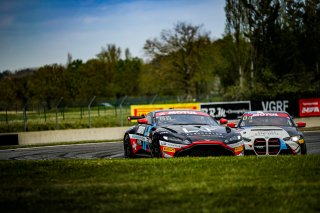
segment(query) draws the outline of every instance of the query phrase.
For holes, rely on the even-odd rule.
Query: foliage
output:
[[[284,1],[274,0],[255,1],[241,0],[228,0],[225,8],[227,16],[227,28],[237,40],[237,37],[246,37],[252,46],[251,53],[251,58],[254,68],[254,81],[259,89],[253,92],[260,97],[267,96],[271,97],[284,96],[290,94],[300,95],[299,96],[312,94],[319,90],[319,70],[318,66],[320,58],[320,41],[314,37],[319,38],[320,34],[320,2],[316,0],[302,1],[298,0],[294,1],[288,0]]]
[[[173,31],[167,29],[161,32],[160,39],[156,38],[152,40],[147,40],[144,47],[147,54],[151,56],[151,64],[155,69],[159,68],[164,75],[164,81],[173,86],[174,93],[186,96],[187,100],[192,100],[192,98],[198,96],[203,93],[207,93],[207,80],[207,76],[212,76],[210,72],[204,62],[204,54],[207,47],[211,42],[207,32],[201,32],[201,26],[195,26],[181,22],[175,26]]]
[[[172,29],[163,30],[157,38],[147,40],[144,45],[144,50],[149,58],[145,61],[139,58],[131,56],[129,49],[125,50],[122,58],[122,50],[114,44],[108,44],[93,58],[85,62],[78,59],[72,60],[72,54],[68,54],[66,65],[56,64],[47,65],[34,69],[24,69],[13,72],[6,70],[0,74],[0,108],[7,108],[17,103],[24,106],[31,100],[35,100],[51,109],[60,97],[76,102],[80,100],[89,100],[94,96],[120,99],[126,96],[175,96],[179,101],[212,100],[218,99],[227,100],[233,100],[275,98],[291,96],[300,97],[320,97],[320,73],[319,69],[320,53],[320,0],[227,0],[225,5],[226,21],[226,32],[221,39],[212,40],[209,33],[200,25],[194,25],[183,22],[176,23]]]

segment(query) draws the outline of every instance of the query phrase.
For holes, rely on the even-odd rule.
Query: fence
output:
[[[81,128],[102,127],[120,126],[127,125],[131,125],[126,119],[130,113],[130,109],[129,105],[113,105],[108,102],[97,102],[95,97],[91,98],[90,102],[78,104],[74,103],[69,103],[61,97],[54,105],[48,105],[48,103],[30,102],[23,105],[19,104],[15,104],[8,107],[2,107],[0,110],[0,133],[5,132],[37,131],[42,130],[67,129]]]
[[[53,99],[48,99],[47,101],[29,100],[24,103],[10,103],[0,102],[0,133],[9,132],[34,131],[46,130],[67,129],[101,127],[129,126],[133,123],[128,122],[126,117],[130,115],[130,105],[135,104],[175,103],[181,102],[185,101],[183,97],[162,97],[155,95],[156,96],[144,97],[129,97],[125,96],[117,99],[110,99],[92,96],[85,101],[72,101],[62,97]]]
[[[129,126],[133,124],[127,121],[127,118],[130,114],[130,106],[142,104],[155,104],[159,103],[163,104],[174,103],[189,102],[182,98],[176,97],[157,97],[159,96],[135,98],[125,96],[118,99],[113,100],[98,98],[94,96],[84,102],[66,100],[62,97],[54,101],[49,99],[45,102],[33,101],[30,100],[23,104],[8,104],[0,103],[0,133],[7,132],[36,131],[43,130],[66,129],[101,127]],[[314,98],[312,99],[283,99],[252,101],[247,101],[251,107],[247,107],[240,106],[241,102],[236,102],[237,108],[231,107],[230,102],[208,102],[205,100],[197,100],[197,102],[202,102],[202,107],[213,116],[217,118],[230,116],[233,112],[239,113],[236,116],[245,109],[248,110],[277,111],[286,111],[295,117],[299,117],[302,113],[315,115],[319,116],[320,98]]]

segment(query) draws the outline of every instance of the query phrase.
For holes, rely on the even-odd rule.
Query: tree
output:
[[[108,68],[106,64],[106,62],[103,62],[98,59],[93,59],[89,60],[79,68],[80,79],[79,92],[79,97],[82,99],[86,99],[88,100],[94,96],[100,96],[104,97],[108,96],[112,96],[110,89],[112,89],[108,83],[110,81],[106,71]]]
[[[63,77],[63,72],[64,74],[65,69],[62,65],[54,64],[52,65],[46,65],[42,67],[35,71],[30,80],[30,90],[32,93],[35,99],[39,101],[45,101],[46,104],[49,109],[52,107],[52,102],[61,97],[66,97],[66,90]]]
[[[109,44],[108,43],[107,48],[102,48],[101,52],[98,54],[97,55],[98,59],[106,65],[105,74],[106,79],[104,80],[108,81],[105,83],[111,83],[113,79],[116,69],[117,64],[121,58],[121,49],[115,45],[113,44]]]
[[[64,73],[63,77],[64,81],[64,85],[67,93],[67,97],[73,100],[75,100],[79,95],[79,89],[81,86],[81,80],[80,69],[83,64],[82,60],[76,59],[78,60],[72,60],[71,56],[70,59],[68,56],[68,65]]]
[[[0,84],[0,99],[1,105],[0,107],[7,107],[5,108],[12,106],[16,99],[17,92],[15,83],[13,79],[13,75],[11,72],[7,71],[1,73]]]
[[[147,40],[144,46],[144,50],[151,58],[151,64],[157,64],[161,63],[163,59],[167,60],[168,65],[167,70],[160,70],[163,72],[170,72],[170,77],[175,79],[176,90],[180,95],[183,94],[190,100],[199,93],[199,89],[203,83],[201,79],[197,79],[196,76],[200,71],[201,55],[203,48],[210,43],[209,34],[201,31],[202,26],[195,26],[181,22],[176,25],[173,30],[165,30],[161,32],[160,38],[155,38],[152,40]],[[171,80],[167,79],[166,84]]]
[[[233,40],[234,38],[235,45],[233,45],[234,56],[232,60],[235,64],[239,74],[239,84],[240,90],[243,90],[244,84],[244,71],[245,73],[244,67],[247,61],[247,49],[243,48],[244,39],[244,35],[247,30],[247,20],[245,14],[245,10],[244,5],[241,0],[227,0],[225,8],[226,18],[226,31],[227,35],[232,35]]]
[[[127,95],[135,95],[139,94],[140,90],[140,87],[139,76],[141,72],[142,62],[142,60],[138,58],[131,58],[129,50],[126,50],[126,59],[124,60],[119,60],[116,67],[116,71],[113,84],[115,88],[117,97],[121,97]]]
[[[255,86],[252,94],[256,97],[258,91],[261,95],[266,94],[270,97],[283,96],[290,94],[298,94],[309,93],[316,88],[311,84],[305,85],[305,82],[314,82],[315,71],[319,60],[319,19],[317,15],[320,7],[319,0],[311,0],[307,1],[297,0],[265,0],[261,1],[255,0],[227,0],[226,12],[229,30],[235,38],[242,34],[251,44],[251,58],[255,74]]]

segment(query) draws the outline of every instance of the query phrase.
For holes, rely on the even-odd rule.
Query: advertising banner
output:
[[[158,104],[140,105],[131,105],[130,107],[132,116],[138,116],[145,115],[151,111],[157,110],[174,109],[187,109],[200,110],[200,103],[178,103],[174,104]]]
[[[251,102],[249,101],[236,101],[234,102],[219,102],[203,103],[202,102],[200,106],[202,111],[208,113],[212,116],[217,119],[223,118],[232,119],[236,119],[240,118],[243,113],[251,110]]]
[[[299,102],[299,107],[300,117],[313,116],[320,116],[320,98],[315,98],[311,99],[300,99]]]
[[[291,116],[298,117],[299,115],[299,101],[300,100],[291,98],[289,99],[283,99],[263,100],[252,100],[251,103],[251,109],[254,111],[283,111],[288,112]]]

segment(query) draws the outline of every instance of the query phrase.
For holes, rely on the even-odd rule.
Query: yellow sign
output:
[[[200,110],[200,103],[179,103],[175,104],[162,104],[138,105],[131,105],[131,115],[134,116],[138,116],[145,115],[150,112],[156,110],[176,109],[187,109]]]

